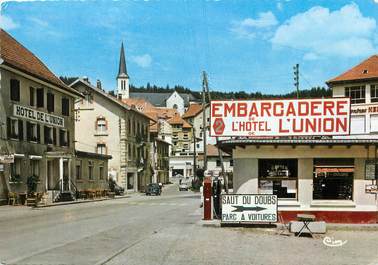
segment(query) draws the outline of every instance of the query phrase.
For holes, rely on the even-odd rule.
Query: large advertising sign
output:
[[[277,210],[278,200],[276,195],[260,195],[238,194],[234,194],[232,195],[222,195],[222,212],[221,221],[225,223],[240,223],[244,222],[249,223],[270,223],[277,222]]]
[[[13,115],[17,117],[24,118],[29,120],[43,123],[49,125],[60,127],[64,127],[64,119],[61,117],[47,113],[39,111],[26,107],[19,105],[14,105],[14,108]]]
[[[211,136],[292,136],[335,135],[348,135],[350,132],[350,98],[328,98],[326,99],[298,99],[276,100],[238,100],[216,101],[211,101],[211,127],[210,132]]]

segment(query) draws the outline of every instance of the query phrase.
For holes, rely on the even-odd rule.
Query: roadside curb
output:
[[[327,231],[378,231],[378,224],[339,224],[327,223],[326,226]],[[198,225],[205,227],[216,227],[221,228],[230,227],[251,228],[253,227],[251,226],[243,225],[239,225],[239,226],[235,224],[231,225],[222,225],[220,221],[220,220],[215,219],[211,220],[204,220],[202,219],[198,221]],[[277,223],[273,225],[275,225],[277,229],[282,229],[284,228],[283,224],[279,223]],[[261,227],[255,226],[252,228],[267,228],[265,227]]]
[[[39,205],[33,208],[43,208],[60,206],[67,205],[79,204],[86,203],[97,202],[111,200],[121,199],[133,197],[130,195],[123,195],[125,196],[120,196],[113,198],[105,198],[90,200],[86,200],[74,201],[57,203],[44,205]]]

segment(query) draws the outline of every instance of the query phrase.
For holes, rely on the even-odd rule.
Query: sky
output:
[[[106,90],[115,90],[121,42],[124,43],[128,73],[132,84],[139,86],[149,83],[162,86],[178,84],[196,90],[201,90],[201,72],[207,71],[210,90],[258,92],[280,94],[294,91],[293,66],[298,63],[300,74],[300,89],[306,89],[316,86],[325,86],[326,81],[338,75],[372,55],[378,53],[378,0],[343,1],[313,0],[209,0],[121,1],[9,1],[1,4],[0,26],[41,59],[57,76],[87,76],[93,84],[99,78]]]

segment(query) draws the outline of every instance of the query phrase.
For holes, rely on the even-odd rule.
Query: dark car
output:
[[[113,179],[109,179],[109,187],[110,191],[115,193],[115,195],[123,195],[124,193],[124,188],[118,185]]]
[[[159,184],[157,183],[151,183],[147,185],[146,190],[146,195],[159,195],[161,194],[161,190]]]

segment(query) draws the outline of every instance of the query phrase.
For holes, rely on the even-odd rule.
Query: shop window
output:
[[[365,86],[353,86],[351,87],[345,87],[345,95],[346,97],[350,97],[351,101],[352,104],[365,103],[365,90],[366,92]]]
[[[102,163],[99,167],[99,179],[102,179],[100,180],[104,179],[104,167]]]
[[[105,132],[107,131],[107,123],[104,117],[100,117],[96,119],[96,129],[98,133]]]
[[[352,200],[353,196],[354,163],[354,159],[314,159],[314,167],[313,190],[313,200]]]
[[[59,140],[60,146],[67,146],[69,145],[68,136],[68,131],[60,129],[59,132]]]
[[[10,98],[12,101],[16,101],[19,102],[20,100],[20,81],[15,79],[11,79],[10,82]]]
[[[42,88],[38,88],[36,92],[37,98],[37,107],[39,108],[43,108],[44,106],[44,89]]]
[[[29,100],[30,98],[29,102],[30,106],[35,106],[36,104],[35,99],[36,99],[35,95],[36,91],[35,93],[35,88],[31,87],[29,87]]]
[[[107,153],[107,149],[106,144],[100,143],[98,145],[97,143],[96,149],[96,153],[105,155]]]
[[[47,95],[47,108],[48,112],[54,112],[54,94],[50,92],[48,92]]]
[[[27,136],[27,141],[35,142],[39,142],[40,140],[40,126],[38,124],[29,122],[26,122]]]
[[[378,102],[378,84],[374,84],[372,85],[371,86],[371,102]]]
[[[259,194],[273,194],[278,196],[278,198],[282,198],[293,199],[297,198],[297,181],[298,177],[297,173],[298,169],[298,163],[297,159],[259,159],[258,163],[259,181]]]
[[[53,129],[52,127],[44,126],[44,143],[47,144],[51,144],[49,145],[53,144]]]
[[[38,177],[39,175],[39,169],[40,163],[39,163],[40,161],[35,159],[31,159],[30,162],[31,174]]]
[[[93,180],[94,176],[93,175],[93,170],[94,164],[93,166],[93,161],[88,161],[88,178],[89,180]]]
[[[374,114],[376,115],[371,115],[370,118],[370,132],[378,133],[378,115]]]
[[[76,179],[79,180],[82,178],[82,162],[81,160],[77,160],[76,163],[75,172],[76,170]]]
[[[11,164],[11,173],[9,177],[9,182],[20,182],[21,180],[21,165],[22,159],[20,158],[15,158],[14,161],[15,162]]]
[[[62,115],[65,116],[69,116],[70,111],[69,110],[69,99],[67,98],[62,98]]]
[[[363,134],[365,133],[366,119],[365,115],[359,115],[357,116],[351,116],[351,134]]]

